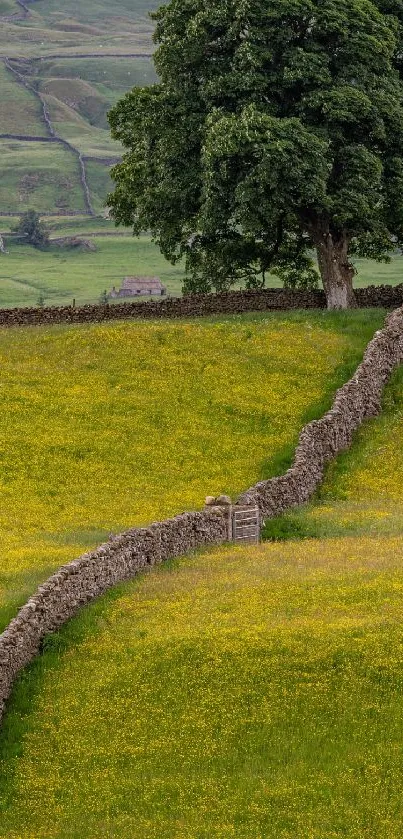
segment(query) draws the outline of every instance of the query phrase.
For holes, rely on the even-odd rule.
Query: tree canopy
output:
[[[165,256],[172,261],[185,257],[187,272],[185,291],[224,290],[241,278],[251,287],[264,284],[267,271],[275,271],[287,285],[313,285],[318,277],[310,256],[314,247],[329,306],[339,308],[354,304],[352,254],[387,259],[390,249],[403,239],[403,2],[396,0],[248,0],[172,0],[155,13],[155,64],[161,81],[149,88],[134,88],[110,112],[111,133],[128,149],[121,163],[112,170],[116,188],[109,199],[115,221],[133,226],[135,233],[150,229]]]

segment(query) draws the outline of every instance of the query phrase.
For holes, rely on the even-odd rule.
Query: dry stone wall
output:
[[[57,629],[76,613],[80,608],[118,583],[132,578],[141,571],[167,559],[182,555],[206,545],[226,542],[228,538],[228,514],[224,508],[214,507],[201,512],[186,513],[160,523],[155,523],[146,528],[132,529],[114,538],[97,549],[62,567],[44,583],[22,608],[0,637],[0,721],[15,679],[24,667],[36,657],[40,650],[42,641],[47,634]]]
[[[218,294],[200,295],[190,295],[180,298],[172,298],[141,302],[133,301],[110,305],[100,304],[77,307],[68,306],[58,307],[0,309],[0,326],[12,326],[87,323],[126,319],[153,319],[166,318],[171,319],[207,316],[217,314],[236,314],[251,311],[318,309],[326,309],[326,299],[323,291],[291,291],[280,288],[276,289],[242,290]],[[403,304],[403,284],[396,286],[372,286],[356,290],[357,305],[362,308],[375,307],[394,308]]]
[[[146,568],[173,557],[183,555],[203,546],[226,543],[232,534],[230,499],[226,495],[216,498],[208,497],[205,511],[187,513],[149,527],[129,530],[93,551],[62,567],[44,583],[22,608],[0,637],[0,720],[16,678],[21,671],[40,651],[42,642],[47,634],[57,629],[85,605],[119,582],[129,580]],[[377,333],[367,347],[363,360],[352,379],[337,392],[332,408],[322,419],[309,423],[301,433],[293,465],[284,475],[257,484],[245,492],[237,502],[238,507],[257,507],[261,518],[275,516],[308,500],[321,482],[326,464],[351,444],[354,433],[365,419],[380,413],[383,388],[395,367],[403,361],[403,307],[388,316],[385,327]]]
[[[307,501],[311,497],[322,481],[326,465],[341,452],[351,445],[353,436],[364,420],[378,414],[381,409],[381,400],[384,387],[394,369],[403,362],[403,307],[388,316],[385,327],[376,334],[367,347],[363,360],[352,379],[337,391],[332,408],[320,419],[306,425],[300,435],[293,465],[284,475],[260,482],[241,495],[239,503],[258,505],[262,519],[272,518]]]

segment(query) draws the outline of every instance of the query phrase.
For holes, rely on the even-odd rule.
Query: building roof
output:
[[[132,276],[126,276],[123,281],[121,288],[126,290],[137,289],[157,289],[159,290],[163,288],[160,280],[158,277]]]

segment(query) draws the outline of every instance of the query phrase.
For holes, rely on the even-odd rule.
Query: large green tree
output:
[[[109,199],[115,221],[133,226],[134,231],[151,230],[165,256],[172,261],[185,257],[187,270],[186,290],[197,291],[224,290],[241,277],[251,286],[263,285],[267,271],[276,271],[287,284],[311,284],[316,274],[308,255],[316,248],[318,264],[330,309],[354,305],[352,254],[369,255],[382,260],[403,237],[403,122],[402,45],[403,2],[397,0],[173,0],[156,12],[155,63],[161,82],[149,88],[136,88],[125,96],[110,113],[111,132],[127,149],[122,162],[112,169],[116,187]]]

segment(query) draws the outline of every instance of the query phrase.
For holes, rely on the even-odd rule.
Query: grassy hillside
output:
[[[89,164],[88,180],[94,212],[102,212],[110,185],[108,179],[108,160],[121,154],[121,147],[111,140],[106,113],[125,92],[135,85],[152,83],[156,77],[150,57],[152,25],[147,13],[159,4],[152,0],[136,2],[117,0],[111,7],[105,0],[62,3],[58,0],[43,0],[30,4],[27,15],[15,1],[1,0],[0,9],[0,119],[1,133],[46,138],[50,135],[42,114],[45,103],[54,133],[70,143],[79,152],[98,160],[96,176],[94,164]],[[13,164],[8,157],[2,156],[0,173],[7,181],[7,198],[0,193],[0,212],[19,212],[21,200]],[[34,209],[53,213],[63,209],[64,194],[60,179],[54,178],[45,203],[34,194],[32,198]],[[75,177],[75,196],[70,208],[77,211],[83,208],[83,191],[77,166]],[[28,149],[29,175],[34,178],[41,170],[34,147]],[[70,152],[61,145],[59,151],[61,173],[70,168]],[[17,168],[26,165],[27,147],[16,139],[16,148],[22,161]]]
[[[12,15],[16,13],[16,7],[15,0],[0,0],[0,16],[7,15]]]
[[[110,52],[123,53],[131,52],[150,53],[152,26],[147,13],[159,4],[149,0],[116,0],[112,6],[104,0],[90,1],[84,0],[41,0],[30,6],[30,15],[23,21],[3,21],[0,32],[0,51],[5,54],[23,57],[45,56],[57,53],[68,54],[78,52]],[[17,15],[21,12],[19,8],[15,3],[14,8]],[[10,6],[4,12],[9,15]]]
[[[80,115],[75,108],[70,107],[54,96],[46,94],[43,98],[47,105],[53,127],[57,134],[85,155],[102,159],[106,158],[118,159],[122,152],[122,148],[111,139],[109,131],[104,128],[92,124]],[[103,195],[102,208],[104,208],[107,192]]]
[[[112,102],[116,99],[116,91],[123,93],[135,85],[141,85],[153,82],[157,79],[152,62],[143,58],[116,58],[104,56],[93,58],[81,58],[43,59],[39,62],[30,62],[30,77],[39,85],[46,84],[46,79],[55,81],[59,79],[84,80]]]
[[[117,0],[111,5],[104,0],[93,2],[86,0],[42,0],[29,3],[29,15],[20,20],[22,10],[14,0],[0,0],[0,119],[1,133],[49,138],[49,129],[43,117],[43,106],[47,109],[52,129],[58,137],[72,145],[74,152],[65,147],[18,140],[1,141],[0,183],[0,213],[18,213],[30,207],[46,214],[86,211],[84,189],[80,179],[79,152],[84,156],[84,166],[94,214],[104,214],[106,197],[112,186],[109,173],[111,164],[123,153],[120,145],[111,139],[107,118],[107,111],[133,86],[151,84],[157,79],[152,61],[152,24],[147,14],[159,6],[159,0]],[[374,282],[384,277],[386,282],[401,281],[395,269],[374,267],[365,262],[358,283],[368,276]],[[7,268],[0,286],[0,294],[7,306],[19,303],[23,296],[21,288],[17,288],[15,296]],[[19,266],[22,282],[27,283],[27,303],[36,292],[29,292],[31,282],[45,285],[54,261],[52,256],[45,270],[47,278],[26,276],[23,258]],[[61,300],[73,296],[71,287],[64,286],[59,289]],[[178,278],[179,274],[166,265],[162,275]],[[92,265],[86,277],[87,288],[91,286]],[[99,282],[89,298],[95,300],[99,290]],[[152,273],[152,264],[145,266],[144,274]],[[15,20],[6,19],[10,11],[16,15]],[[129,273],[127,265],[122,274]],[[80,299],[89,299],[85,293]]]
[[[0,152],[2,171],[0,183],[0,206],[5,211],[11,212],[15,211],[24,212],[27,207],[33,207],[39,212],[45,212],[50,205],[64,211],[84,208],[82,191],[78,181],[78,164],[75,155],[56,144],[47,144],[39,142],[18,142],[0,139]]]
[[[401,794],[403,745],[401,510],[403,484],[394,458],[401,449],[402,373],[387,390],[388,414],[367,424],[350,454],[329,474],[325,492],[334,502],[340,489],[368,506],[359,535],[262,545],[258,548],[228,548],[177,561],[107,595],[47,642],[45,654],[19,683],[2,737],[1,839],[81,839],[84,821],[88,838],[157,839],[307,839],[400,839],[403,814]],[[103,502],[105,481],[91,466],[90,448],[120,444],[120,486],[128,488],[132,510],[137,496],[149,516],[175,509],[176,491],[188,507],[207,490],[233,490],[275,469],[305,416],[328,401],[330,380],[345,379],[370,331],[379,325],[380,313],[365,312],[343,315],[318,314],[226,319],[202,324],[96,327],[91,330],[25,331],[25,347],[4,332],[3,356],[16,430],[10,446],[15,458],[1,507],[3,523],[10,533],[9,510],[20,533],[30,529],[34,546],[36,521],[58,520],[59,545],[79,536],[64,529],[70,517],[66,476],[84,493],[90,477],[98,490],[90,503],[91,492],[73,505],[72,525],[96,503],[97,515],[122,509],[122,493]],[[15,448],[26,414],[19,384],[9,376],[23,365],[26,384],[35,379],[40,426],[33,426],[27,466]],[[99,407],[81,423],[76,400],[96,392],[105,416],[105,380],[99,382],[99,369],[114,377],[113,430],[108,439],[101,431]],[[51,416],[43,411],[43,373],[53,380],[60,346],[69,340],[69,352],[63,354],[63,381],[52,391]],[[34,580],[28,546],[14,544],[14,587]],[[37,491],[36,506],[10,503],[26,468]],[[76,428],[89,430],[80,442],[73,473],[65,457],[63,421],[69,413],[69,450]],[[397,505],[394,535],[371,529],[372,520],[381,520],[387,503]],[[124,334],[124,346],[135,346],[135,368],[115,368]],[[182,442],[189,463],[176,461],[174,440]],[[115,402],[125,393],[126,434]],[[147,420],[147,429],[133,422],[135,404]],[[137,483],[146,473],[157,477],[152,489]],[[68,373],[79,365],[72,390]],[[228,385],[224,393],[217,383],[217,372]],[[46,503],[50,487],[54,491],[51,509]],[[243,447],[250,436],[252,458]],[[152,432],[157,425],[162,450]],[[46,473],[40,465],[47,450]],[[63,391],[64,413],[57,402]],[[53,433],[44,438],[43,425]],[[86,353],[80,339],[86,333]]]
[[[0,61],[0,88],[1,92],[0,105],[1,120],[0,125],[0,133],[11,134],[31,135],[39,137],[46,136],[43,123],[40,104],[34,94],[21,85],[17,85],[14,78]],[[9,165],[3,163],[2,157],[1,166],[2,175]],[[7,209],[1,201],[0,209]]]

